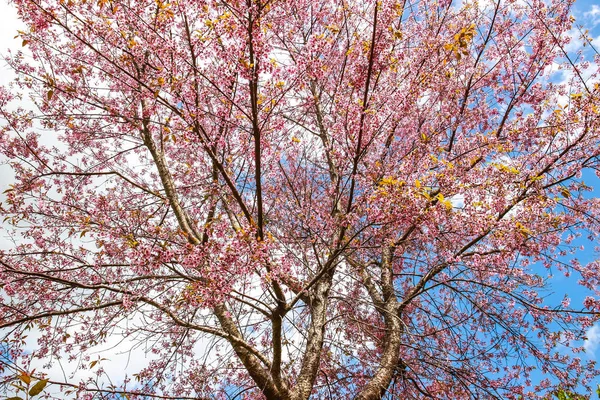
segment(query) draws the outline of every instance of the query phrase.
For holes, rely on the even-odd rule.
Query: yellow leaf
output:
[[[327,29],[333,33],[336,34],[340,32],[340,28],[336,25],[334,24],[330,24],[332,25],[327,25],[326,28]]]
[[[438,194],[436,197],[441,204],[445,206],[445,207],[448,211],[452,210],[453,206],[451,202],[444,197],[442,193],[438,193]]]
[[[126,241],[126,244],[131,248],[136,248],[139,244],[139,243],[135,238],[133,234],[129,234],[124,237]]]
[[[524,225],[517,221],[516,224],[516,226],[520,233],[526,237],[528,237],[532,235],[532,231],[524,226]]]
[[[519,170],[514,167],[505,165],[504,164],[496,163],[495,166],[499,171],[515,174],[519,174]]]
[[[539,175],[531,178],[529,179],[533,182],[543,180],[543,175]]]
[[[452,203],[448,200],[444,200],[442,203],[446,208],[449,211],[453,209],[453,207]]]
[[[24,372],[19,375],[19,379],[23,382],[28,385],[31,383],[31,377],[25,372]]]
[[[432,199],[428,191],[425,190],[423,191],[417,193],[426,199],[426,200],[431,201]]]
[[[571,197],[571,193],[568,189],[564,187],[560,187],[559,190],[559,191],[563,196],[563,197],[567,198]]]
[[[366,53],[370,50],[371,43],[368,41],[363,41],[362,43],[362,47],[365,54]]]
[[[380,185],[385,186],[396,186],[400,187],[406,184],[405,183],[405,182],[401,180],[394,179],[393,177],[387,176],[389,177],[385,177],[379,181]]]

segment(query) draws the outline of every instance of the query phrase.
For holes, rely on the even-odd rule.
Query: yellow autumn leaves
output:
[[[459,32],[454,35],[454,41],[445,45],[444,44],[444,49],[451,52],[455,56],[457,60],[460,60],[463,55],[468,55],[468,47],[474,37],[475,33],[475,24],[472,24],[467,27],[463,27]]]
[[[451,201],[446,198],[441,192],[437,191],[438,192],[432,196],[432,189],[429,187],[422,184],[420,180],[416,179],[414,182],[415,193],[429,201],[443,205],[447,211],[452,210],[453,206]],[[396,179],[390,176],[388,176],[381,179],[378,183],[378,194],[388,195],[388,190],[401,188],[407,185],[405,181]]]

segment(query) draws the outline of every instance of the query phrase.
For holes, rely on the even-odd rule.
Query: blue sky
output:
[[[571,42],[566,49],[572,54],[581,49],[583,43],[579,36],[581,32],[589,31],[589,35],[592,39],[592,45],[600,52],[600,0],[577,0],[573,8],[573,14],[576,19],[575,26],[582,28],[572,30],[573,37]],[[585,297],[590,294],[576,283],[580,277],[575,274],[568,278],[561,273],[556,273],[552,280],[552,290],[547,299],[549,304],[559,304],[566,294],[571,298],[571,307],[580,308]],[[583,344],[587,353],[575,355],[585,360],[597,360],[600,364],[600,322],[587,331],[587,339]],[[583,266],[599,256],[598,250],[594,248],[600,245],[600,243],[591,243],[583,232],[582,237],[573,242],[573,246],[583,246],[584,250],[575,254]],[[595,189],[586,196],[593,197],[600,197],[600,180],[593,171],[585,171],[581,179],[587,184]],[[583,48],[585,59],[592,62],[595,52],[589,45]],[[533,374],[532,379],[534,383],[545,376],[538,372]],[[564,261],[568,260],[574,256],[566,256]],[[579,341],[573,345],[582,345]],[[599,378],[595,384],[600,383]],[[569,352],[566,348],[562,351]]]
[[[596,0],[577,0],[572,11],[576,19],[575,24],[582,27],[582,31],[589,30],[589,36],[593,39],[592,44],[600,52],[600,1]],[[577,277],[572,279],[556,276],[557,286],[570,295],[573,299],[573,304],[578,304],[577,300],[582,301],[585,295],[581,289],[576,283]],[[583,237],[575,241],[574,245],[580,246],[584,246],[584,250],[577,255],[582,264],[592,261],[598,255],[594,248],[599,243],[592,243]],[[595,188],[588,196],[597,197],[600,195],[600,181],[593,171],[586,171],[581,178],[589,185]],[[600,355],[600,324],[593,342],[590,347],[597,351],[590,355],[591,356]],[[582,41],[575,36],[569,46],[569,50],[581,49]],[[587,60],[593,60],[594,52],[590,47],[584,47],[584,53]],[[557,291],[556,295],[562,297],[562,293]]]

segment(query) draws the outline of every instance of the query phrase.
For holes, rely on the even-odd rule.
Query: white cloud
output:
[[[593,4],[595,5],[591,5],[591,9],[583,14],[586,17],[600,17],[600,6]]]
[[[586,339],[583,346],[587,354],[589,354],[592,358],[600,345],[600,325],[596,324],[586,331]]]
[[[459,193],[449,198],[453,207],[457,209],[461,209],[464,208],[465,204],[465,198],[464,194]]]
[[[577,5],[574,11],[578,24],[582,24],[584,28],[592,29],[600,25],[600,6],[596,4],[591,4],[593,5],[584,12],[580,9],[586,6],[583,3],[578,10]]]

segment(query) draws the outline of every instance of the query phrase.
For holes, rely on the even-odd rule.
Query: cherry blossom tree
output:
[[[578,234],[598,239],[600,206],[581,176],[600,167],[600,99],[597,63],[566,51],[574,26],[569,1],[327,0],[12,0],[28,29],[18,33],[24,51],[5,55],[18,78],[0,92],[1,117],[0,152],[16,174],[0,210],[14,244],[0,253],[1,378],[6,391],[37,385],[39,396],[90,398],[311,399],[532,398],[591,384],[598,372],[577,344],[599,317],[600,262],[582,263],[572,254]],[[118,337],[120,349],[146,351],[148,363],[140,371],[124,371],[121,382],[102,380],[104,356],[93,349]],[[570,275],[588,295],[584,302],[554,301],[552,276]],[[68,361],[98,374],[81,382],[57,378],[49,372]],[[38,336],[34,353],[24,346],[32,331]],[[534,370],[556,378],[531,381]],[[33,371],[36,359],[46,365]]]

